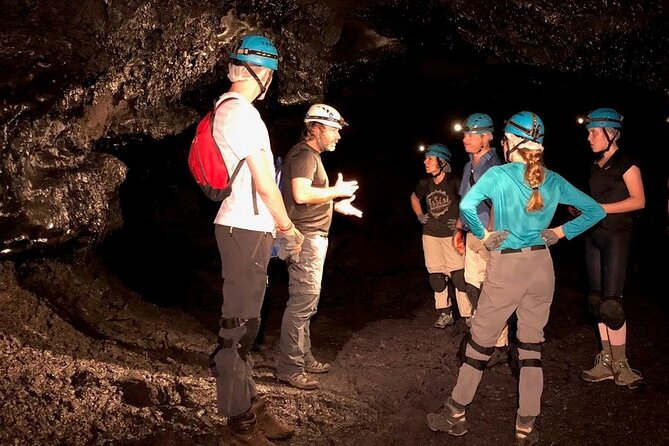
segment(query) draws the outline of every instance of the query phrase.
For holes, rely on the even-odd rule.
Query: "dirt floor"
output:
[[[92,252],[83,251],[67,258],[0,263],[0,441],[2,445],[216,445],[226,420],[215,416],[214,383],[208,372],[206,356],[214,345],[221,281],[214,265],[197,273],[201,297],[169,309],[147,302],[114,277]],[[356,240],[333,234],[319,310],[311,325],[314,350],[319,359],[333,363],[331,373],[318,376],[320,389],[303,392],[278,382],[273,375],[282,310],[287,298],[285,268],[279,261],[272,261],[262,330],[254,355],[259,390],[267,395],[276,414],[296,427],[295,438],[279,443],[288,446],[337,445],[374,446],[403,445],[512,445],[516,400],[516,380],[508,364],[486,370],[476,398],[468,410],[471,431],[461,439],[430,431],[425,424],[425,414],[440,407],[455,383],[457,372],[455,352],[466,327],[460,318],[454,326],[441,330],[432,327],[436,315],[421,258],[418,234],[410,233],[401,257],[385,242],[389,229],[367,234],[360,230]],[[597,351],[596,338],[584,310],[578,244],[554,247],[558,280],[551,318],[546,329],[544,356],[545,385],[542,414],[538,422],[542,445],[669,445],[669,357],[663,342],[668,334],[666,297],[650,290],[644,269],[633,265],[627,299],[630,324],[629,357],[632,366],[642,371],[647,385],[634,392],[608,382],[589,384],[578,380],[579,371],[590,366]]]

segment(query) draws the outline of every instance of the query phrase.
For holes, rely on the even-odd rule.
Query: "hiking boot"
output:
[[[453,314],[448,314],[442,312],[437,320],[434,324],[433,327],[443,329],[447,326],[455,324],[454,323],[454,319],[452,315]]]
[[[313,380],[308,377],[305,373],[296,373],[291,375],[287,374],[277,374],[276,376],[278,380],[286,383],[294,387],[304,390],[312,390],[318,388],[318,381]]]
[[[493,353],[487,363],[487,368],[491,368],[497,365],[504,364],[508,364],[509,354],[509,349],[507,345],[503,347],[495,347]]]
[[[515,436],[515,446],[532,446],[538,444],[539,435],[536,429],[530,429],[529,431],[516,427]]]
[[[610,354],[606,353],[598,353],[595,359],[595,364],[593,368],[581,372],[580,377],[583,380],[589,382],[600,382],[605,380],[614,379],[612,368],[612,359]]]
[[[630,369],[627,359],[612,361],[612,371],[615,384],[621,386],[627,386],[629,389],[634,390],[640,387],[643,383],[643,379],[638,370]]]
[[[435,432],[439,431],[446,432],[453,436],[462,436],[468,432],[468,426],[465,417],[465,411],[458,413],[456,408],[451,405],[451,398],[436,412],[427,414],[426,419],[426,423],[429,429]]]
[[[221,438],[220,445],[231,446],[277,446],[268,440],[260,431],[257,426],[257,421],[255,413],[250,410],[238,416],[229,418],[227,428]]]
[[[267,407],[267,401],[263,398],[257,397],[252,400],[250,411],[256,414],[257,424],[258,429],[262,432],[265,437],[271,440],[285,440],[291,438],[294,434],[294,429],[282,423],[274,417]]]
[[[328,363],[323,363],[316,360],[313,361],[313,362],[309,364],[305,364],[304,369],[307,372],[316,374],[325,373],[329,372],[330,368],[330,364]]]

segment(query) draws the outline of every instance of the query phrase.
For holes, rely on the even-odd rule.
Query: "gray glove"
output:
[[[489,251],[495,250],[501,246],[502,242],[506,239],[510,232],[503,230],[505,231],[496,231],[490,232],[488,236],[483,243],[486,249]]]
[[[422,224],[426,224],[428,220],[429,216],[426,214],[419,214],[417,217],[420,223]]]
[[[549,229],[545,229],[545,230],[541,232],[541,236],[543,239],[547,247],[555,244],[559,241],[559,237],[558,236],[553,230]]]
[[[280,232],[277,236],[280,247],[278,253],[278,257],[283,260],[286,260],[290,258],[290,261],[295,263],[299,262],[299,253],[301,250],[302,244],[304,240],[304,236],[294,227],[291,231],[284,233]]]
[[[456,219],[449,219],[447,222],[448,228],[453,231],[456,231],[456,227],[457,221]]]

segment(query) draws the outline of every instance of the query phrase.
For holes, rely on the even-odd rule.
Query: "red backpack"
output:
[[[232,98],[225,98],[199,122],[190,148],[188,160],[189,168],[196,181],[208,198],[215,201],[222,201],[231,194],[231,185],[244,163],[245,159],[239,161],[231,177],[220,150],[213,137],[213,123],[216,111],[223,103]]]

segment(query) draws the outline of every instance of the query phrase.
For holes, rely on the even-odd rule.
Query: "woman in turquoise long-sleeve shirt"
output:
[[[428,427],[435,431],[444,431],[455,436],[463,435],[469,430],[465,418],[465,409],[472,401],[497,339],[508,318],[515,312],[517,316],[517,343],[520,369],[519,390],[519,405],[516,418],[516,445],[535,445],[538,441],[538,431],[533,427],[540,410],[540,402],[543,386],[541,355],[544,334],[543,330],[548,320],[555,282],[552,259],[548,247],[564,237],[570,239],[582,233],[605,217],[604,209],[590,197],[573,186],[559,175],[543,166],[543,149],[544,125],[536,114],[524,111],[515,115],[507,122],[502,143],[507,164],[490,168],[463,198],[460,205],[461,214],[471,229],[473,235],[481,239],[490,253],[486,279],[483,285],[479,304],[466,345],[463,363],[459,371],[457,383],[445,404],[437,412],[426,415]],[[559,203],[571,205],[582,211],[579,217],[555,228],[548,228]],[[494,229],[490,233],[482,224],[477,214],[477,205],[485,199],[491,199],[495,209]]]

